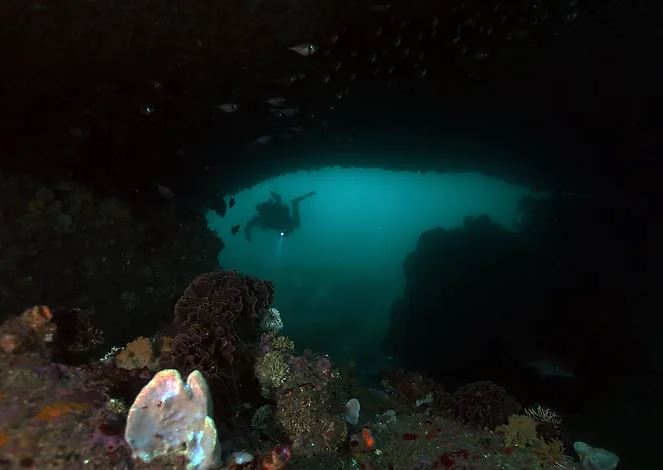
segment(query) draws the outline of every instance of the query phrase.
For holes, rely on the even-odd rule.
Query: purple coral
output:
[[[273,299],[273,288],[271,283],[230,271],[201,274],[193,280],[175,306],[174,322],[177,332],[172,344],[171,355],[172,364],[184,374],[188,374],[195,370],[201,370],[212,391],[230,405],[237,400],[240,384],[246,385],[253,380],[253,369],[255,346],[259,338],[259,324],[264,317]]]
[[[315,390],[320,390],[326,386],[329,381],[333,378],[332,366],[331,362],[327,356],[313,354],[311,350],[305,349],[303,356],[290,356],[288,362],[291,367],[291,381],[299,385],[304,384],[311,384]]]
[[[458,421],[492,429],[506,422],[509,416],[518,412],[521,406],[514,398],[507,394],[505,389],[490,381],[481,381],[468,384],[460,388],[452,395],[450,407],[454,417]]]

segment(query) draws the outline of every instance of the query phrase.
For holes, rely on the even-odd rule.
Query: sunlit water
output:
[[[276,293],[274,305],[280,310],[286,325],[286,333],[294,339],[298,347],[327,352],[337,361],[353,361],[367,372],[383,366],[389,359],[380,354],[380,344],[389,320],[390,305],[402,294],[405,281],[402,264],[407,254],[415,249],[418,237],[424,231],[438,227],[450,229],[461,225],[465,217],[486,214],[507,229],[515,229],[518,199],[530,193],[530,189],[474,173],[437,174],[364,169],[328,168],[314,171],[301,171],[272,178],[233,195],[236,202],[223,219],[213,212],[208,213],[209,226],[223,238],[226,247],[218,258],[223,269],[235,269],[274,283]],[[313,190],[318,193],[301,203],[301,227],[285,239],[276,232],[254,228],[251,243],[243,238],[243,226],[255,213],[256,204],[270,198],[270,190],[278,192],[286,205],[293,198]],[[231,226],[243,224],[237,235],[231,235]]]

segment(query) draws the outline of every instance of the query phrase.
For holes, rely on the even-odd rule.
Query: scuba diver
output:
[[[301,196],[295,198],[291,201],[292,215],[288,206],[282,203],[282,199],[280,195],[274,191],[270,191],[272,197],[267,201],[257,204],[256,208],[257,214],[244,226],[244,233],[246,240],[251,241],[251,230],[256,225],[264,229],[270,229],[279,232],[281,237],[288,236],[292,231],[300,226],[300,217],[299,204],[306,198],[316,194],[316,191],[312,191]]]

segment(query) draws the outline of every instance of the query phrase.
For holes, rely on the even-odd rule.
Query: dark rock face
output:
[[[173,205],[157,204],[129,206],[118,199],[101,194],[69,181],[40,186],[30,179],[0,173],[0,316],[17,313],[36,303],[54,306],[73,306],[95,311],[95,323],[106,335],[107,344],[121,344],[133,338],[136,328],[148,334],[167,321],[176,298],[193,276],[202,271],[214,269],[222,243],[207,227],[203,217]],[[70,324],[71,348],[86,348],[79,321],[84,318],[79,315],[63,315],[62,319],[79,319]]]
[[[467,220],[462,228],[451,230],[437,229],[422,234],[416,250],[405,260],[406,283],[405,296],[393,305],[391,326],[384,345],[408,367],[425,371],[445,384],[460,385],[465,382],[489,379],[501,384],[523,402],[537,399],[568,410],[580,406],[590,397],[622,384],[625,377],[648,384],[656,368],[657,332],[662,323],[644,304],[653,301],[655,272],[660,269],[650,239],[657,229],[648,210],[635,201],[610,201],[555,197],[548,199],[528,199],[523,201],[523,215],[518,233],[506,232],[485,217]]]
[[[487,367],[495,366],[496,357],[491,353],[502,348],[530,317],[529,309],[532,290],[532,278],[528,275],[531,265],[530,256],[514,234],[508,232],[484,216],[474,219],[467,219],[463,227],[455,230],[435,229],[423,234],[418,243],[416,251],[410,254],[404,263],[406,278],[405,297],[393,305],[390,329],[386,341],[388,349],[403,358],[410,369],[423,368],[437,375],[462,375],[471,370],[480,377]]]

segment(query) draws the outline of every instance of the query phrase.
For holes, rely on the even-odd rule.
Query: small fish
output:
[[[231,234],[234,235],[235,235],[239,232],[241,225],[242,224],[238,224],[233,226],[232,226],[231,230]]]
[[[356,58],[358,54],[358,51],[356,49],[352,49],[350,53],[350,55],[352,58]]]
[[[575,373],[563,365],[554,361],[540,359],[525,361],[525,366],[536,371],[543,378],[547,378],[570,379],[575,377]]]
[[[380,26],[375,30],[374,35],[376,37],[380,37],[383,31],[383,27],[381,26]]]
[[[344,95],[342,91],[338,91],[340,92],[337,92],[335,96],[337,100],[338,100],[342,99]]]
[[[330,39],[330,43],[332,44],[336,44],[338,40],[338,34],[334,34]]]
[[[285,117],[285,116],[280,109],[272,108],[270,108],[270,112],[274,117],[281,118]]]
[[[420,32],[416,37],[416,42],[420,42],[423,38],[424,35],[423,32]]]
[[[398,36],[395,41],[394,43],[394,47],[399,47],[401,45],[402,41],[402,37],[400,36]]]
[[[298,78],[297,75],[290,75],[275,79],[274,78],[274,82],[281,85],[290,85],[297,81]]]
[[[231,197],[228,204],[228,207],[231,208],[235,205],[235,201],[234,197]]]
[[[369,62],[371,63],[375,63],[377,59],[377,55],[378,54],[374,53],[369,57]]]
[[[271,137],[269,136],[260,136],[262,137],[258,137],[254,142],[258,144],[263,144],[261,145],[267,144],[271,142]]]
[[[295,133],[299,133],[303,131],[303,127],[301,126],[292,126],[288,127],[288,129]]]
[[[322,76],[322,80],[324,84],[327,84],[330,80],[330,76],[329,74],[325,74]]]
[[[391,3],[385,3],[383,4],[377,4],[370,7],[369,10],[373,12],[384,12],[388,11],[391,7]]]
[[[419,70],[418,75],[421,78],[423,78],[427,76],[428,72],[426,68],[424,68]]]
[[[302,56],[309,56],[314,54],[318,49],[316,45],[311,43],[304,43],[290,48],[288,49],[297,53]]]
[[[239,108],[239,105],[236,103],[225,103],[218,106],[219,109],[227,113],[232,113],[236,112]]]
[[[336,62],[335,67],[334,65],[334,70],[337,71],[339,71],[340,70],[342,66],[341,62]]]
[[[271,97],[264,101],[269,105],[277,107],[281,106],[285,103],[285,99],[282,97]]]
[[[282,109],[281,108],[281,112],[284,116],[288,117],[292,117],[296,116],[299,112],[299,109],[295,107],[290,107]]]
[[[170,188],[160,184],[157,184],[156,186],[158,194],[165,199],[169,200],[173,198],[174,196],[174,192]]]
[[[479,51],[481,52],[478,52],[473,55],[474,59],[479,60],[484,60],[488,57],[488,53],[484,51]]]
[[[356,78],[356,73],[352,73],[349,77],[349,81],[354,81]]]
[[[299,80],[303,80],[306,76],[306,72],[298,72],[300,73],[296,74],[296,79]]]
[[[433,19],[432,23],[432,27],[436,29],[439,23],[439,19],[436,15]]]

